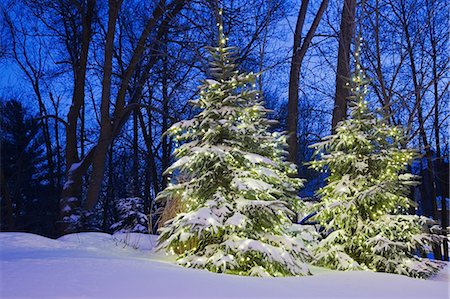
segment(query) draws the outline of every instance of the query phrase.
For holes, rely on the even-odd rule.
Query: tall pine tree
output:
[[[159,248],[178,254],[178,262],[187,267],[204,268],[214,272],[259,276],[285,276],[310,274],[303,260],[310,256],[302,241],[286,236],[285,227],[290,225],[291,207],[298,203],[297,192],[303,181],[291,177],[296,174],[296,167],[285,160],[285,138],[284,134],[268,132],[273,121],[266,118],[268,111],[264,107],[259,92],[253,88],[257,74],[239,72],[234,63],[233,48],[227,47],[221,24],[219,23],[219,46],[209,49],[212,57],[210,75],[200,88],[200,98],[192,103],[201,111],[193,118],[173,125],[168,132],[174,139],[183,144],[176,149],[174,154],[177,160],[167,171],[169,175],[173,173],[176,177],[168,187],[158,195],[158,199],[181,198],[184,212],[167,222],[159,237]]]
[[[368,81],[361,67],[358,43],[355,55],[355,70],[351,79],[350,114],[348,119],[337,124],[335,134],[324,138],[321,142],[313,145],[319,158],[311,163],[311,168],[322,171],[327,170],[329,174],[326,185],[318,191],[322,201],[314,207],[318,212],[316,217],[329,233],[314,250],[315,260],[318,265],[340,270],[363,269],[402,274],[415,277],[427,277],[439,268],[439,264],[415,256],[419,251],[427,248],[434,238],[427,230],[430,220],[424,217],[404,214],[412,204],[408,196],[410,187],[418,184],[416,176],[406,172],[407,166],[417,156],[414,150],[404,148],[404,133],[400,128],[389,125],[386,120],[371,112],[365,99],[368,92]]]

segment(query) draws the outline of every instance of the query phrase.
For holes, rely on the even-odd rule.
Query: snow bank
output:
[[[187,269],[173,264],[173,258],[151,251],[156,242],[156,237],[143,234],[121,234],[111,235],[100,233],[84,233],[68,235],[56,240],[25,233],[0,233],[1,252],[0,253],[0,298],[167,298],[448,298],[450,277],[448,267],[432,280],[422,280],[409,278],[404,276],[364,271],[341,272],[312,267],[313,276],[285,278],[266,278],[244,277],[211,273],[203,270]]]

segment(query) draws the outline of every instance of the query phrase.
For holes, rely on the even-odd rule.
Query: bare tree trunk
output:
[[[164,16],[166,13],[166,16],[159,26],[157,37],[166,32],[169,21],[181,10],[185,3],[185,0],[176,0],[171,3],[171,10],[162,4],[165,2],[161,0],[153,12],[153,16],[148,21],[140,37],[129,64],[122,78],[116,99],[113,118],[109,118],[110,88],[111,77],[111,73],[107,70],[111,67],[112,49],[114,35],[110,33],[115,29],[108,26],[105,51],[104,73],[101,112],[102,116],[99,139],[95,147],[95,155],[92,166],[92,173],[89,180],[89,185],[87,193],[87,199],[84,208],[90,210],[95,207],[100,189],[103,179],[106,155],[107,150],[112,140],[120,131],[128,119],[131,112],[136,108],[144,82],[140,82],[147,79],[149,70],[141,77],[128,104],[125,104],[125,98],[130,81],[144,52],[147,47],[146,42],[152,30]],[[155,38],[152,51],[157,49],[158,38]],[[148,66],[153,66],[157,59],[153,56]]]
[[[113,155],[113,143],[112,143],[109,151],[108,172],[108,191],[104,202],[103,211],[103,222],[102,226],[104,231],[107,231],[109,228],[107,224],[109,207],[110,207],[110,203],[114,196],[114,185],[113,178],[114,174]]]
[[[168,121],[169,117],[169,106],[168,83],[168,54],[167,35],[165,35],[163,39],[163,51],[164,55],[162,59],[162,132],[166,132],[169,127]],[[169,159],[170,157],[169,140],[167,134],[164,134],[162,138],[162,173],[168,168],[170,163]],[[162,190],[167,186],[167,176],[163,174],[162,181]]]
[[[159,192],[160,188],[159,188],[157,171],[156,166],[156,162],[153,151],[153,141],[152,134],[153,134],[151,129],[152,125],[151,120],[151,112],[149,108],[148,107],[149,123],[149,129],[148,133],[145,127],[145,123],[143,117],[141,113],[139,115],[140,124],[147,150],[147,154],[149,162],[149,172],[151,179],[153,187],[154,195],[156,196]]]
[[[425,156],[427,160],[427,167],[430,173],[429,180],[426,185],[428,185],[430,189],[430,197],[426,200],[431,200],[432,204],[433,212],[433,217],[436,221],[438,218],[436,197],[435,182],[435,173],[434,169],[431,149],[429,144],[424,126],[424,121],[422,107],[422,103],[421,87],[419,84],[417,76],[417,71],[414,56],[412,43],[407,20],[407,15],[405,11],[405,4],[402,2],[401,6],[402,10],[402,24],[404,28],[407,50],[410,62],[410,66],[414,89],[414,93],[416,101],[418,115],[419,129],[419,133],[422,140],[425,152]],[[440,247],[436,246],[433,249],[436,259],[442,259]]]
[[[338,56],[336,80],[336,84],[335,101],[332,118],[332,129],[334,129],[339,121],[346,119],[347,105],[347,100],[349,96],[349,88],[345,84],[349,82],[350,74],[350,47],[352,39],[354,35],[356,4],[356,0],[344,0],[339,35],[339,43]]]
[[[68,169],[73,163],[77,163],[79,160],[78,154],[77,135],[78,120],[81,108],[84,104],[85,96],[86,75],[89,49],[92,33],[91,34],[94,11],[96,2],[95,0],[87,0],[86,11],[82,16],[82,30],[81,51],[78,63],[74,67],[74,89],[72,103],[67,117],[66,138],[66,164]]]
[[[83,105],[81,108],[80,115],[80,156],[83,157],[84,157],[85,153],[85,145],[86,135],[85,128],[85,118],[86,112],[85,114],[86,106],[87,105]]]
[[[45,146],[46,150],[46,156],[48,167],[48,179],[52,188],[52,191],[55,195],[56,191],[55,170],[53,159],[53,154],[52,143],[50,135],[49,126],[49,121],[47,117],[47,111],[44,104],[40,90],[39,83],[36,78],[36,81],[34,85],[34,89],[38,99],[40,116],[42,119],[42,128],[44,139]]]
[[[289,162],[297,163],[298,146],[297,139],[298,115],[299,83],[301,67],[302,62],[320,21],[328,5],[328,0],[323,0],[318,10],[311,26],[302,44],[302,32],[306,17],[307,7],[308,9],[309,0],[302,0],[297,20],[294,36],[293,56],[292,56],[290,73],[289,86],[288,112],[287,123],[287,127],[289,135],[288,138],[288,142]]]
[[[117,18],[122,0],[109,0],[108,24],[105,45],[103,71],[102,92],[101,105],[100,109],[101,115],[100,134],[98,143],[96,147],[95,154],[93,159],[92,172],[91,176],[89,180],[89,185],[87,193],[87,200],[85,206],[87,210],[93,209],[96,203],[103,179],[104,171],[104,162],[108,149],[113,139],[112,132],[112,122],[110,116],[111,83],[113,67],[112,63],[115,33]]]
[[[387,90],[385,81],[382,70],[382,63],[380,41],[380,19],[379,4],[379,0],[376,0],[375,15],[375,25],[373,28],[375,32],[376,61],[376,73],[380,83],[382,97],[379,97],[383,100],[381,101],[385,117],[385,118],[395,125],[395,120],[393,116],[391,104],[391,97],[392,91]],[[398,65],[400,66],[403,64],[399,61]]]
[[[151,192],[150,193],[151,187],[150,175],[149,164],[150,164],[147,158],[146,163],[145,173],[144,188],[143,196],[144,202],[144,212],[147,216],[150,212]]]
[[[447,206],[441,182],[443,181],[442,176],[443,169],[442,162],[440,138],[439,125],[439,109],[438,74],[437,53],[435,31],[435,20],[434,16],[435,10],[434,2],[430,3],[427,3],[429,11],[429,20],[431,20],[430,29],[429,31],[432,51],[431,51],[433,79],[434,99],[434,121],[433,123],[435,139],[436,157],[436,188],[439,192],[441,197],[441,218],[442,234],[445,239],[443,243],[443,252],[445,261],[449,261],[449,251],[447,239],[447,228],[449,224]]]
[[[133,184],[132,189],[133,197],[138,197],[139,195],[139,167],[138,146],[138,109],[136,109],[133,113],[133,169],[132,167]]]
[[[59,97],[56,101],[52,93],[50,91],[49,96],[55,111],[54,129],[55,133],[56,156],[56,184],[58,191],[58,195],[60,191],[62,176],[61,178],[62,170],[61,148],[60,142],[59,131]]]
[[[149,231],[153,233],[153,223],[152,214],[153,200],[151,190],[153,187],[153,195],[156,196],[159,192],[159,184],[157,171],[156,166],[155,155],[153,151],[152,125],[151,100],[152,95],[150,93],[150,98],[149,102],[147,106],[147,114],[149,118],[148,131],[147,131],[142,113],[141,114],[139,110],[139,120],[144,140],[147,150],[147,167],[146,171],[145,192],[146,201],[144,206],[145,212],[149,217]]]
[[[72,102],[67,116],[65,153],[66,165],[66,173],[65,184],[61,195],[60,206],[60,234],[70,233],[71,229],[67,221],[81,206],[81,196],[82,178],[85,172],[83,169],[87,169],[91,161],[85,157],[79,162],[77,139],[77,134],[78,120],[81,107],[84,106],[86,77],[89,48],[91,40],[91,30],[95,6],[95,0],[87,0],[86,12],[79,11],[82,15],[82,30],[81,51],[79,61],[74,66],[74,88]],[[84,164],[81,168],[79,163]]]
[[[55,199],[54,203],[52,200],[53,212],[52,216],[54,217],[52,222],[54,226],[54,233],[58,232],[58,220],[60,212],[59,209],[59,202],[61,193],[62,181],[62,164],[61,149],[59,133],[59,97],[56,101],[51,91],[49,95],[51,101],[55,112],[54,129],[55,134],[56,154],[56,172],[55,174],[56,178],[55,195],[54,193]]]

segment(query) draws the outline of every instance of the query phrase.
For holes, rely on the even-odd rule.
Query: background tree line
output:
[[[171,163],[172,141],[162,133],[173,123],[194,113],[187,102],[197,96],[199,81],[207,75],[205,47],[216,43],[215,16],[218,6],[223,7],[224,28],[230,44],[239,48],[238,62],[244,71],[264,72],[257,83],[280,125],[275,129],[289,131],[289,159],[299,165],[299,175],[309,180],[302,196],[311,197],[324,178],[303,165],[311,159],[312,151],[308,146],[330,133],[338,121],[346,117],[348,90],[345,86],[353,63],[353,45],[360,35],[363,39],[362,63],[372,80],[370,104],[381,111],[390,123],[405,127],[409,142],[403,146],[418,148],[424,156],[413,165],[415,173],[422,175],[422,184],[415,192],[417,212],[441,221],[444,227],[448,226],[448,215],[443,207],[448,199],[448,63],[448,4],[444,1],[420,0],[346,0],[340,1],[256,0],[198,1],[180,0],[134,1],[58,0],[54,1],[10,0],[2,4],[0,54],[3,77],[0,81],[2,102],[1,121],[2,155],[1,164],[1,229],[29,231],[51,236],[75,231],[95,229],[106,231],[119,219],[117,204],[122,198],[141,197],[143,213],[150,216],[150,224],[154,226],[160,204],[154,202],[155,195],[168,184],[163,172]]]

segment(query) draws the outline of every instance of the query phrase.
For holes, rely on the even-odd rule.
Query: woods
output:
[[[421,177],[419,186],[411,188],[411,199],[417,204],[408,212],[430,217],[442,224],[440,234],[446,236],[448,223],[449,94],[448,67],[448,5],[445,1],[423,0],[310,1],[266,0],[193,1],[183,0],[135,1],[58,0],[54,1],[19,0],[1,3],[0,65],[3,75],[0,80],[1,118],[1,230],[33,232],[52,237],[79,231],[113,232],[126,217],[120,210],[124,205],[136,210],[141,226],[147,225],[154,234],[165,205],[155,197],[172,182],[165,172],[174,161],[173,151],[180,145],[165,133],[175,122],[192,118],[198,112],[188,103],[198,98],[200,81],[211,76],[206,48],[218,42],[217,21],[218,7],[222,8],[223,32],[228,44],[236,47],[236,64],[240,72],[260,74],[255,82],[271,112],[268,117],[279,122],[270,132],[288,132],[288,160],[298,166],[298,176],[307,181],[299,193],[300,197],[317,200],[316,191],[324,185],[325,174],[316,172],[304,165],[313,159],[312,145],[333,132],[339,121],[347,119],[350,75],[355,66],[355,45],[361,36],[361,66],[370,79],[369,85],[368,106],[381,112],[387,124],[402,127],[407,137],[399,146],[403,149],[419,149],[421,156],[413,160],[409,171]],[[448,260],[447,242],[442,242],[442,248],[434,247],[435,258]]]

